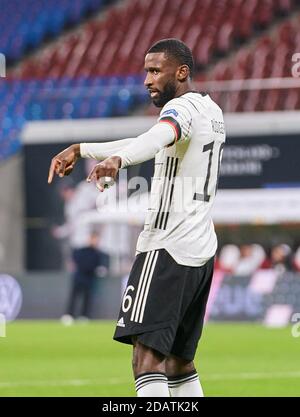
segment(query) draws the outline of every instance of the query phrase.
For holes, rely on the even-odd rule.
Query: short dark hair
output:
[[[194,70],[194,65],[193,56],[191,51],[189,47],[183,42],[175,38],[169,38],[167,39],[163,39],[157,42],[151,46],[147,53],[154,53],[163,52],[167,55],[175,58],[180,65],[187,65],[190,70],[190,77],[192,78]]]

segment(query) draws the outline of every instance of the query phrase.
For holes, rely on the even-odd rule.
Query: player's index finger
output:
[[[48,184],[50,184],[52,182],[54,174],[55,166],[56,161],[54,160],[53,159],[50,165],[48,177]]]
[[[87,182],[91,182],[92,178],[92,177],[94,173],[95,168],[93,168],[88,176],[86,180]]]

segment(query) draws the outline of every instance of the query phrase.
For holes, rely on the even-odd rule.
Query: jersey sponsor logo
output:
[[[178,116],[178,112],[174,109],[170,109],[165,111],[161,114],[163,115],[172,114],[174,114],[175,118],[176,117]]]
[[[166,230],[169,215],[169,211],[171,204],[173,195],[175,178],[176,176],[179,158],[167,157],[167,161],[166,165],[165,176],[160,204],[158,213],[155,222],[154,228]]]
[[[154,251],[147,252],[144,263],[143,267],[142,272],[139,279],[139,283],[131,315],[130,320],[131,321],[139,323],[142,323],[144,315],[146,304],[153,275],[159,253],[158,249]]]

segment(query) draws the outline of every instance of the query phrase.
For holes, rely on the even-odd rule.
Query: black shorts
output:
[[[200,267],[192,267],[177,264],[166,250],[162,249],[148,252],[140,253],[136,258],[131,271],[123,298],[119,316],[114,336],[114,340],[132,345],[132,337],[136,336],[139,342],[158,351],[167,356],[171,354],[190,361],[194,359],[198,343],[202,333],[205,310],[213,274],[214,258],[210,259],[206,264]]]

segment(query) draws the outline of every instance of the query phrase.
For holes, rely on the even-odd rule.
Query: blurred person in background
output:
[[[274,246],[271,248],[270,261],[270,267],[281,273],[285,273],[284,272],[293,270],[292,256],[292,252],[291,248],[288,244],[282,243],[283,244],[278,244]]]
[[[132,261],[134,256],[134,249],[131,244],[132,238],[131,236],[133,232],[131,225],[126,222],[128,221],[120,221],[116,222],[110,221],[108,222],[103,222],[101,226],[101,249],[108,253],[114,259],[113,266],[114,264],[115,273],[123,274],[128,272],[128,264],[132,265]],[[118,178],[118,180],[114,187],[111,187],[103,193],[98,192],[97,203],[97,208],[100,218],[103,211],[107,212],[118,211],[118,206],[125,208],[123,205],[127,204],[127,178]],[[102,206],[102,199],[104,202],[104,194],[107,195],[107,193],[111,193],[111,197],[115,198],[116,208],[113,204],[108,195],[107,203]],[[91,186],[86,181],[86,186]],[[118,218],[121,219],[121,213]]]
[[[67,270],[70,270],[71,250],[72,244],[70,240],[73,217],[74,207],[76,210],[76,206],[73,203],[75,195],[75,184],[69,177],[64,183],[60,184],[57,188],[57,192],[63,203],[64,223],[60,225],[56,225],[52,226],[51,231],[52,236],[59,241],[63,259],[63,263]]]
[[[238,246],[233,244],[226,244],[221,248],[220,253],[218,259],[218,265],[221,270],[227,273],[228,273],[232,274],[236,268],[238,264],[240,257],[240,251]]]
[[[294,255],[293,261],[293,265],[294,265],[296,271],[300,272],[300,247],[298,247]]]
[[[234,275],[243,276],[248,276],[254,273],[262,266],[266,256],[265,252],[262,246],[257,244],[242,244],[239,249],[240,249],[240,256],[238,261],[233,271]]]
[[[88,244],[93,226],[89,223],[80,221],[81,215],[91,210],[96,209],[96,202],[99,192],[93,187],[89,187],[85,180],[75,184],[69,176],[63,183],[58,186],[58,193],[63,202],[64,219],[64,223],[58,226],[54,226],[51,231],[53,236],[61,242],[64,264],[67,270],[71,272],[72,264],[73,250],[84,247]],[[90,172],[94,163],[94,162],[88,159],[85,165],[86,172]]]
[[[88,244],[84,247],[78,248],[73,250],[72,258],[74,266],[74,271],[72,275],[72,285],[66,314],[61,319],[62,323],[67,325],[72,323],[74,318],[78,317],[82,320],[87,320],[91,318],[92,312],[93,300],[96,288],[97,278],[100,277],[106,277],[109,269],[109,257],[105,252],[98,250],[99,242],[99,234],[94,231],[90,235]],[[78,310],[78,304],[80,304]]]

